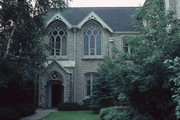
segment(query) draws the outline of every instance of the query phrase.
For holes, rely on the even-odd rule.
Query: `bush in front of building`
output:
[[[130,107],[122,106],[113,106],[115,107],[110,107],[104,108],[100,110],[100,119],[103,120],[153,120],[152,118],[146,115],[139,114],[131,108]]]
[[[36,108],[34,104],[22,104],[14,106],[14,109],[21,114],[21,117],[27,116],[31,115],[35,113],[35,110]]]
[[[11,107],[2,107],[4,108],[0,108],[0,120],[18,120],[20,118],[21,114]]]
[[[35,109],[36,109],[35,105],[31,104],[20,104],[18,105],[9,106],[1,107],[0,110],[0,120],[17,120],[22,117],[34,114],[35,113]]]
[[[85,110],[85,107],[84,106],[77,103],[72,102],[68,102],[66,103],[62,103],[58,105],[58,110],[61,111],[72,111],[81,110]]]

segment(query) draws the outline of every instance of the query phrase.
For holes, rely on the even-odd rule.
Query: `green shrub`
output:
[[[134,118],[131,120],[155,120],[153,118],[147,115],[144,115],[138,114],[132,117]]]
[[[81,105],[80,105],[77,103],[70,102],[68,103],[63,103],[58,105],[58,110],[70,111],[75,110],[84,110],[85,108]]]
[[[85,107],[83,108],[87,110],[92,109],[90,105],[91,105],[91,98],[85,98],[87,99],[83,100],[83,105],[81,106]]]
[[[113,106],[115,107],[111,107],[105,108],[100,110],[100,119],[103,120],[153,120],[152,118],[146,115],[143,115],[139,114],[131,108],[130,107],[118,106]]]
[[[3,107],[5,108],[0,108],[0,120],[18,120],[21,116],[21,114],[11,107]]]
[[[3,107],[0,108],[0,120],[17,120],[22,117],[30,115],[35,113],[35,111],[36,107],[32,104],[21,104],[19,105],[15,105],[11,106]]]
[[[122,113],[123,114],[122,112],[126,111],[128,108],[129,107],[115,106],[114,107],[110,107],[101,109],[100,112],[100,116],[101,120],[111,120],[113,117],[113,120],[121,120],[119,115],[121,115],[118,113]],[[123,119],[126,120],[126,118],[129,116],[125,116],[129,114],[124,114],[124,115],[125,119]]]
[[[28,116],[34,114],[35,113],[35,109],[36,109],[35,105],[31,104],[22,104],[20,105],[14,106],[14,109],[21,114],[22,118],[24,116]]]

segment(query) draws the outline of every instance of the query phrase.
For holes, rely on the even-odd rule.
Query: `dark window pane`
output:
[[[126,53],[128,53],[128,47],[123,47],[123,51]]]
[[[91,30],[88,30],[87,33],[89,35],[92,33]]]
[[[91,86],[89,85],[88,84],[86,89],[87,91],[87,96],[91,95]]]
[[[90,38],[90,48],[95,48],[95,37],[92,35]]]
[[[95,38],[96,37],[92,36],[90,38],[90,55],[94,55],[95,53]]]
[[[56,39],[56,43],[59,42],[60,42],[60,38],[59,35]]]
[[[99,31],[95,30],[94,29],[93,34],[97,35],[99,33],[97,32]]]
[[[53,35],[57,35],[57,33],[59,32],[55,31],[54,30]]]
[[[50,38],[50,55],[54,55],[54,37],[52,35]]]
[[[88,36],[85,36],[84,39],[84,55],[88,55],[89,49],[89,41],[88,43],[89,39],[88,41]]]
[[[58,33],[62,36],[64,33],[64,31],[62,30]]]
[[[91,95],[91,74],[87,74],[85,75],[86,85],[86,91],[87,93],[86,92],[87,96]]]
[[[62,38],[62,55],[67,55],[67,40],[65,36]]]
[[[91,84],[91,80],[87,80],[87,85],[90,85]]]
[[[97,80],[97,74],[95,72],[93,75],[93,81]]]
[[[101,37],[98,35],[96,39],[96,53],[97,55],[101,55]]]
[[[90,48],[90,55],[95,55],[95,49],[94,48]]]
[[[56,41],[56,55],[60,55],[60,51],[61,43],[60,42],[61,40],[59,36],[57,36]]]
[[[128,53],[129,52],[128,49],[128,44],[127,43],[123,43],[124,45],[123,44],[123,49],[124,53]]]
[[[56,55],[60,55],[60,50],[56,50]]]

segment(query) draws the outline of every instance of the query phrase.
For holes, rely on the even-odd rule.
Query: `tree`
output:
[[[173,85],[172,89],[174,91],[174,95],[172,96],[173,98],[177,103],[176,109],[176,113],[177,119],[180,119],[180,58],[178,57],[177,57],[173,60],[166,60],[164,63],[168,65],[170,70],[174,71],[173,72],[173,74],[170,78],[170,82],[173,82],[174,83],[174,87]]]
[[[19,89],[26,89],[30,82],[34,81],[33,85],[29,85],[33,88],[36,82],[39,72],[44,68],[45,58],[45,47],[42,43],[43,36],[46,32],[45,24],[42,17],[45,12],[51,9],[59,9],[61,10],[67,6],[68,1],[60,0],[36,0],[34,4],[31,0],[1,0],[0,5],[1,9],[0,10],[0,44],[0,85],[1,89],[10,90],[11,83],[13,83],[13,86],[19,87]],[[14,90],[10,92],[15,92]]]
[[[173,84],[169,83],[169,77],[173,74],[163,62],[167,59],[171,59],[179,56],[180,50],[179,51],[180,45],[179,41],[180,35],[180,31],[179,20],[173,17],[173,12],[165,13],[164,4],[163,0],[152,0],[147,2],[143,7],[139,8],[136,15],[134,15],[134,24],[138,31],[142,32],[140,35],[132,36],[128,36],[124,38],[124,42],[128,44],[131,48],[131,55],[119,55],[115,58],[110,59],[109,62],[104,62],[101,66],[109,66],[105,68],[100,68],[100,71],[107,71],[104,76],[109,76],[97,80],[98,84],[102,81],[110,81],[106,83],[114,89],[112,91],[114,98],[121,97],[127,97],[127,101],[129,102],[129,106],[133,107],[137,112],[142,114],[146,114],[150,116],[156,120],[175,120],[175,103],[172,98],[173,93],[171,90]],[[94,93],[98,93],[100,89],[95,89]],[[101,93],[101,97],[106,94]],[[144,20],[146,24],[142,24]],[[94,95],[99,98],[96,94]]]

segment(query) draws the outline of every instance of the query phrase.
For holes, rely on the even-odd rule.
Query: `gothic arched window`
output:
[[[86,73],[85,75],[86,89],[86,96],[88,96],[92,95],[93,85],[93,80],[94,82],[97,78],[97,73]]]
[[[49,43],[51,47],[49,48],[51,48],[50,53],[50,55],[64,56],[67,55],[67,31],[65,26],[61,24],[54,24],[51,28],[50,26],[49,35]]]
[[[83,34],[84,40],[84,55],[101,55],[101,41],[102,43],[101,38],[101,32],[99,26],[94,23],[91,23],[87,25],[85,29]]]

